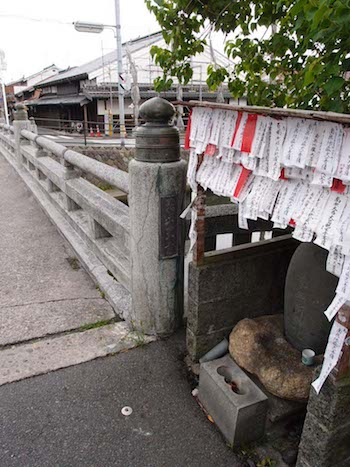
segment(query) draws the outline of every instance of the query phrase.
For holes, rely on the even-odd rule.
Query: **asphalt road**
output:
[[[193,398],[182,360],[185,336],[179,335],[165,341],[160,341],[130,351],[0,387],[0,467],[148,467],[232,467],[240,465],[213,424],[209,422]],[[131,406],[134,412],[128,417],[121,415],[121,409],[125,406]]]

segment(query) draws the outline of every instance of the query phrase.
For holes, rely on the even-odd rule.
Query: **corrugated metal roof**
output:
[[[82,79],[86,78],[88,74],[104,66],[114,62],[117,60],[116,49],[102,57],[100,57],[83,65],[72,68],[41,82],[40,86],[57,83],[67,80],[80,78]],[[153,34],[145,36],[123,44],[123,56],[126,56],[125,46],[128,45],[131,53],[148,46],[162,39],[161,31]]]

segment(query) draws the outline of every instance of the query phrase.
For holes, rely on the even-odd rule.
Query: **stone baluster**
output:
[[[38,134],[38,128],[35,121],[34,117],[31,117],[29,118],[30,122],[30,128],[31,132],[36,133],[34,134]]]
[[[4,127],[3,128],[4,134],[5,136],[4,141],[4,145],[6,149],[10,150],[10,146],[7,139],[10,135],[10,133],[9,126],[5,123]]]
[[[21,145],[30,143],[27,140],[21,136],[21,131],[25,129],[30,130],[30,122],[28,119],[27,107],[23,104],[19,103],[15,105],[13,126],[14,128],[15,150],[15,156],[17,163],[18,167],[22,166],[23,162],[21,151]]]
[[[65,160],[64,155],[68,150],[67,147],[62,153],[60,158],[60,162],[64,169],[64,174],[63,176],[66,181],[77,178],[81,177],[81,171]],[[63,195],[64,204],[67,211],[75,211],[81,209],[79,205],[71,198],[65,193]]]
[[[182,212],[185,196],[186,174],[186,163],[180,159],[179,132],[170,122],[174,119],[175,109],[170,103],[156,96],[144,103],[140,109],[140,117],[147,122],[136,129],[136,144],[135,159],[129,164],[130,187],[129,204],[130,208],[131,246],[132,308],[132,324],[134,328],[147,334],[168,335],[175,331],[181,322],[183,310],[183,227],[179,216]]]

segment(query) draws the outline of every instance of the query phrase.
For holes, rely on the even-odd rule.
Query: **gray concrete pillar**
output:
[[[22,143],[23,144],[26,140],[21,136],[21,132],[24,128],[30,130],[30,121],[28,120],[27,107],[23,104],[19,103],[15,105],[14,119],[13,123],[15,144],[15,156],[18,166],[21,167],[23,162],[22,161],[22,157],[20,148]]]
[[[183,311],[183,269],[184,247],[183,223],[179,217],[184,207],[186,179],[186,163],[180,159],[179,132],[171,123],[175,112],[174,107],[166,100],[156,97],[145,102],[140,109],[140,117],[147,122],[136,129],[136,147],[135,158],[129,165],[130,187],[129,204],[130,208],[131,242],[132,313],[131,324],[136,329],[147,334],[170,335],[181,323]]]
[[[348,377],[336,381],[333,372],[327,379],[319,395],[311,388],[306,417],[303,430],[296,467],[348,467],[350,464],[350,381]]]

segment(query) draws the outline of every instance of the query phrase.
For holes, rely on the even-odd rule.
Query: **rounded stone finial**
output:
[[[169,102],[159,97],[155,97],[146,101],[140,108],[140,117],[147,122],[137,128],[135,133],[136,145],[135,158],[137,161],[150,162],[158,162],[162,163],[179,161],[180,157],[179,132],[172,122],[175,112],[174,106]]]
[[[173,105],[165,99],[159,97],[155,97],[148,100],[141,105],[139,113],[141,118],[145,120],[146,124],[168,125],[174,117],[175,113],[175,109]]]
[[[27,120],[28,118],[28,114],[27,112],[28,108],[22,103],[17,103],[16,105],[15,103],[14,119],[17,120]]]

